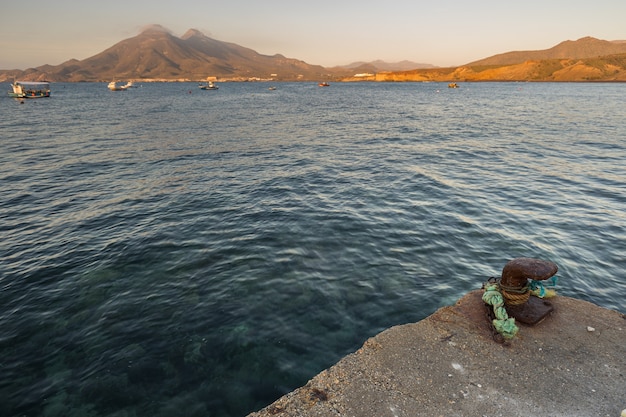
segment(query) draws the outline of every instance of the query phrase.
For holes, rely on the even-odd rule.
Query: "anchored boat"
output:
[[[125,86],[118,86],[116,82],[114,81],[113,81],[108,84],[108,89],[112,91],[124,91],[129,87]]]
[[[35,98],[50,97],[50,91],[49,82],[35,82],[21,81],[17,81],[12,84],[12,91],[9,91],[9,96],[16,98]]]
[[[208,82],[203,84],[199,84],[199,88],[203,90],[217,90],[218,88],[218,86],[212,81],[208,81]]]

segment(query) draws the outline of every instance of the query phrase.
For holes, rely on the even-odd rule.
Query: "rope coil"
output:
[[[504,305],[504,299],[500,291],[499,283],[492,283],[490,282],[485,285],[485,291],[482,298],[485,303],[492,306],[496,318],[492,322],[494,328],[507,340],[513,339],[520,329],[515,325],[515,320],[513,317],[509,317]]]
[[[514,338],[519,330],[515,323],[515,318],[509,317],[505,306],[514,306],[521,305],[527,302],[532,295],[542,298],[549,298],[556,295],[555,289],[557,281],[556,277],[547,280],[545,285],[540,281],[532,280],[522,287],[514,287],[503,285],[500,278],[491,277],[483,286],[485,291],[482,298],[485,303],[493,307],[495,318],[492,323],[497,332],[501,334],[505,340],[510,340]]]
[[[508,285],[503,284],[501,278],[496,280],[500,292],[504,298],[505,305],[512,306],[522,305],[528,301],[530,296],[529,286],[528,282],[527,284],[520,287],[506,286]]]
[[[516,317],[523,323],[530,324],[529,318],[540,312],[539,303],[528,303],[531,295],[541,298],[547,298],[555,295],[554,287],[556,283],[555,275],[558,270],[558,266],[552,262],[531,258],[522,257],[513,259],[507,262],[502,271],[502,276],[498,278],[491,277],[483,286],[484,290],[483,301],[488,305],[493,306],[493,312],[489,309],[489,318],[492,322],[495,330],[505,339],[512,339],[518,331],[515,321]],[[512,317],[508,317],[510,310]],[[549,304],[544,302],[544,306]]]
[[[500,287],[500,291],[504,299],[505,304],[510,306],[514,306],[521,305],[525,303],[529,300],[530,295],[530,291],[528,291],[528,287],[526,287],[526,292],[522,293],[511,292],[503,289],[504,288]]]
[[[529,286],[531,294],[537,297],[542,298],[551,298],[557,295],[555,289],[557,285],[558,279],[556,276],[554,276],[544,281],[531,280]]]

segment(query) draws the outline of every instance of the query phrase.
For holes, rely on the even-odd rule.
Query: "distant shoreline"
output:
[[[447,83],[451,82],[462,83],[485,83],[489,82],[498,83],[574,83],[582,84],[587,83],[593,84],[608,83],[626,83],[626,80],[501,80],[497,79],[477,80],[464,80],[452,79],[430,80],[413,80],[409,79],[399,80],[352,79],[351,77],[346,79],[330,80],[334,83]],[[319,80],[229,80],[218,80],[217,83],[315,83]],[[179,79],[175,80],[159,79],[150,79],[124,78],[123,81],[131,81],[135,83],[194,83],[203,82],[203,80],[195,80]],[[76,84],[83,83],[109,83],[111,80],[81,81],[54,81],[37,79],[36,81],[42,81],[52,83]],[[11,83],[15,80],[0,80],[0,83]],[[20,81],[33,81],[26,77],[18,79]]]

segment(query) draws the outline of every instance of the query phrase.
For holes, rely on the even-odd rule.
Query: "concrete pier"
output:
[[[480,289],[466,294],[453,306],[442,308],[420,322],[393,327],[367,340],[361,348],[313,378],[304,386],[284,396],[264,409],[248,415],[252,417],[286,416],[313,417],[344,417],[487,416],[618,417],[626,407],[626,315],[587,302],[560,296],[550,299],[555,309],[543,321],[533,327],[521,325],[517,336],[508,344],[497,343],[494,339]]]

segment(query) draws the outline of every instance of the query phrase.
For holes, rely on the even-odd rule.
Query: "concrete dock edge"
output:
[[[626,315],[580,300],[559,296],[550,300],[555,310],[540,323],[532,327],[521,325],[517,337],[508,345],[495,342],[482,298],[482,290],[475,290],[462,297],[455,305],[442,308],[420,322],[392,327],[367,340],[362,347],[314,377],[305,385],[284,396],[260,411],[252,413],[248,417],[291,416],[307,417],[344,416],[364,417],[465,416],[585,416],[619,417],[626,404]]]

